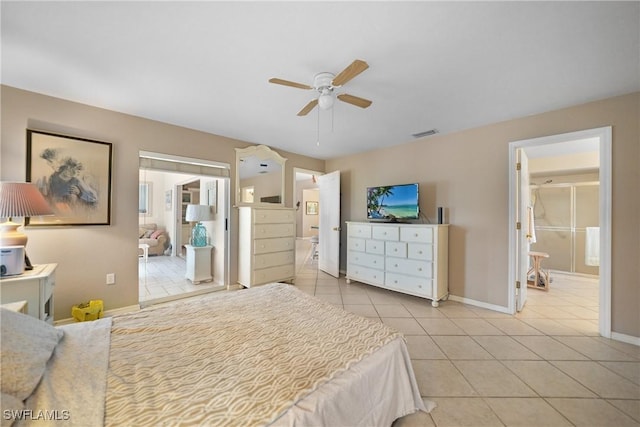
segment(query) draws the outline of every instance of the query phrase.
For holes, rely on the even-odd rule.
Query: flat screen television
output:
[[[367,187],[367,219],[371,220],[390,221],[399,221],[410,220],[419,218],[419,189],[417,183],[400,185]]]

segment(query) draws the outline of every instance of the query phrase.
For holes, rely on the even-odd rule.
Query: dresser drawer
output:
[[[369,253],[382,255],[384,254],[385,242],[377,240],[366,240],[366,252]]]
[[[255,238],[258,239],[266,238],[281,237],[294,236],[295,230],[295,224],[256,224],[254,230]]]
[[[366,244],[367,240],[359,238],[349,238],[348,241],[348,249],[352,251],[365,252],[366,250]]]
[[[294,221],[295,212],[291,210],[267,209],[256,209],[254,212],[254,223],[258,224],[265,223],[289,223]]]
[[[432,265],[430,262],[410,259],[391,258],[387,258],[386,269],[388,272],[399,273],[421,277],[432,277]]]
[[[392,240],[396,241],[399,240],[399,228],[394,226],[379,226],[377,227],[373,227],[372,232],[372,236],[374,239],[387,240]]]
[[[429,298],[432,297],[432,280],[428,278],[420,278],[418,277],[392,273],[385,273],[385,286],[391,289],[398,290],[404,292]]]
[[[277,252],[286,251],[295,249],[295,242],[294,238],[288,237],[278,238],[259,239],[255,240],[254,247],[254,254],[259,254]]]
[[[253,284],[261,284],[289,279],[295,277],[295,269],[294,265],[282,265],[284,266],[279,266],[255,270]]]
[[[433,246],[429,244],[409,243],[407,245],[408,249],[407,253],[407,257],[411,259],[415,259],[427,261],[433,261]]]
[[[400,227],[400,240],[407,242],[429,243],[433,243],[433,232],[432,228],[420,227]]]
[[[347,271],[348,271],[347,275],[350,279],[359,280],[367,283],[379,285],[384,285],[384,272],[380,270],[377,270],[358,265],[349,264]]]
[[[363,253],[351,251],[349,253],[349,263],[367,267],[372,268],[383,270],[385,261],[384,256],[380,255]]]
[[[371,226],[364,224],[348,224],[348,235],[352,237],[367,238],[365,239],[371,238]]]
[[[254,258],[254,267],[257,269],[276,266],[294,263],[294,251],[287,251],[283,252],[279,252],[263,254],[255,255]]]
[[[385,243],[385,254],[388,256],[403,258],[407,258],[407,243],[403,242],[393,242],[389,241]]]

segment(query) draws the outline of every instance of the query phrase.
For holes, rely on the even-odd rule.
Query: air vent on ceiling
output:
[[[437,129],[433,129],[413,134],[411,135],[415,138],[419,138],[433,135],[439,132]]]

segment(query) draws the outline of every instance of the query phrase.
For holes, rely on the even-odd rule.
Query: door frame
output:
[[[599,154],[600,198],[599,205],[600,247],[599,286],[599,331],[600,335],[607,338],[611,338],[611,225],[612,191],[612,126],[603,127],[511,142],[509,144],[509,216],[508,289],[508,309],[511,314],[516,313],[516,263],[520,261],[516,256],[517,233],[515,211],[517,185],[516,166],[516,151],[521,148],[535,147],[568,142],[581,139],[598,138]]]

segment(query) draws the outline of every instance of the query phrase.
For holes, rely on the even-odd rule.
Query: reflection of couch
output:
[[[148,255],[163,255],[168,245],[168,235],[164,229],[158,229],[155,223],[149,224],[139,224],[139,244],[149,244]]]

